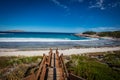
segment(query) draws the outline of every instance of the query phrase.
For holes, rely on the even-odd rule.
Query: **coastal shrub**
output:
[[[8,72],[10,73],[2,78],[2,79],[7,80],[20,80],[24,77],[24,73],[25,73],[28,67],[29,66],[21,65],[19,66],[17,67],[19,68],[15,68],[14,71],[10,72]]]
[[[34,66],[36,64],[36,65],[41,61],[42,57],[43,56],[40,56],[26,57],[21,56],[17,57],[12,57],[6,56],[8,57],[0,57],[0,80],[21,80],[24,76],[25,73],[28,68],[29,67],[33,65]],[[32,63],[36,63],[34,64],[32,64]]]
[[[83,34],[87,34],[92,35],[97,33],[93,31],[85,31],[87,32],[83,32]]]
[[[12,59],[18,58],[16,57],[12,56],[10,57],[0,57],[0,69],[4,68],[10,65],[9,61]]]
[[[104,56],[103,61],[109,65],[109,66],[114,67],[119,67],[120,69],[120,52],[118,51],[114,52],[112,53],[114,54],[108,54]]]
[[[85,31],[87,32],[83,32],[83,34],[94,35],[95,34],[101,37],[107,37],[120,38],[120,31],[111,31],[101,32],[97,32],[97,33],[93,31]]]
[[[36,62],[37,60],[42,58],[42,56],[38,56],[28,57],[17,57],[11,56],[13,57],[0,57],[0,69],[4,68],[8,66],[11,66],[20,64],[29,63]]]
[[[101,32],[97,34],[102,37],[106,36],[109,37],[120,38],[120,31],[115,31],[111,32],[110,31],[106,32]]]
[[[90,57],[76,55],[72,55],[71,58],[70,62],[66,64],[67,67],[70,73],[71,70],[71,74],[72,73],[79,76],[84,78],[88,80],[120,80],[120,76],[119,76],[118,72],[115,71],[106,64],[100,62],[96,59],[88,58]]]

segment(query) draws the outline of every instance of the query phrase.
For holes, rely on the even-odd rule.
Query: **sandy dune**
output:
[[[104,47],[100,48],[80,48],[78,49],[74,48],[62,50],[59,50],[60,54],[63,53],[65,55],[78,54],[88,53],[95,52],[100,52],[113,51],[120,50],[120,47]],[[0,56],[38,56],[38,55],[42,56],[44,54],[42,53],[47,54],[48,54],[49,50],[40,50],[34,51],[36,50],[26,51],[21,51],[14,49],[0,49]],[[55,53],[55,50],[52,51]]]

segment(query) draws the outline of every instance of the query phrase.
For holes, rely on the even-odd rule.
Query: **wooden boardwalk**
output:
[[[58,49],[57,51],[56,49],[56,53],[53,53],[51,48],[48,56],[44,55],[43,54],[43,58],[40,64],[38,69],[37,70],[32,72],[30,75],[26,76],[23,80],[84,80],[86,79],[82,79],[82,78],[68,73],[66,67],[64,63],[63,56],[63,54],[59,55]]]

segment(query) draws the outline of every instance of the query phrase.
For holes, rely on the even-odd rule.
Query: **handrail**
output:
[[[42,72],[40,76],[40,80],[44,80],[45,79],[46,69],[46,64],[44,64],[43,67]],[[38,80],[38,79],[37,78],[37,80]]]
[[[48,66],[51,66],[51,60],[52,56],[52,52],[51,48],[49,53],[48,60]]]
[[[33,72],[22,80],[43,80],[47,79],[46,76],[48,75],[48,71],[46,71],[50,68],[51,64],[51,61],[53,61],[52,59],[52,55],[53,55],[52,49],[50,49],[49,56],[47,57],[44,53],[43,56],[41,63],[39,65],[39,69],[35,72]],[[84,78],[77,76],[71,73],[68,73],[65,63],[64,62],[63,55],[62,53],[59,57],[59,53],[57,48],[56,51],[56,55],[54,54],[54,62],[55,60],[54,65],[57,65],[53,67],[55,67],[55,69],[58,68],[60,72],[59,75],[59,79],[62,80],[86,80]],[[54,76],[57,74],[53,74]]]
[[[38,80],[39,77],[41,73],[42,69],[44,69],[44,65],[46,65],[45,62],[46,62],[46,58],[47,58],[45,54],[43,54],[43,58],[39,66],[39,68],[36,75],[35,74],[33,71],[29,76],[28,76],[23,79],[24,80]]]
[[[43,59],[39,67],[39,69],[36,76],[36,80],[38,80],[38,79],[40,75],[40,73],[46,60],[46,57],[44,53],[43,58]]]
[[[65,76],[64,77],[68,79],[69,77],[69,75],[66,67],[63,60],[63,54],[60,55],[60,60],[62,64],[62,67],[65,73]]]
[[[62,68],[62,63],[60,59],[58,49],[56,49],[56,58],[58,61],[60,73],[61,77],[60,75],[60,80],[65,80],[63,66]]]

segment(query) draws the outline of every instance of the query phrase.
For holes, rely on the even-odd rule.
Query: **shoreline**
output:
[[[63,49],[59,49],[59,53],[62,54],[63,52],[63,55],[67,55],[78,54],[90,53],[95,52],[103,52],[112,51],[116,51],[120,50],[120,46],[116,47],[107,47],[93,48],[95,47],[89,48],[73,48]],[[47,49],[43,50],[45,49],[39,50],[27,50],[23,51],[25,50],[12,49],[0,48],[0,56],[42,56],[44,54],[48,54],[49,53],[49,49],[45,50]],[[55,50],[53,50],[53,53],[55,53]]]

